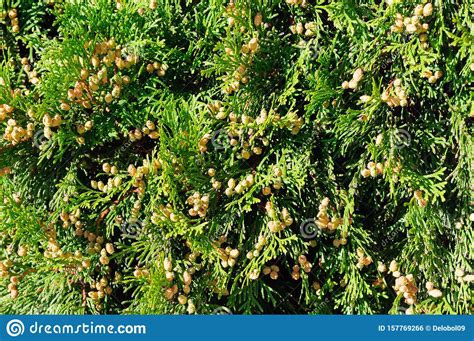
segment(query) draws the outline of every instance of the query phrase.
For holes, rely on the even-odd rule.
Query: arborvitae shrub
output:
[[[0,84],[0,313],[102,314],[107,313],[352,313],[472,313],[473,191],[472,82],[474,71],[471,1],[398,1],[246,0],[67,1],[3,0],[2,5]]]

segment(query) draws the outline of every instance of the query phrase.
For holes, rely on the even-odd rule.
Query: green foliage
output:
[[[238,0],[179,1],[175,0],[73,0],[57,1],[3,0],[1,7],[0,120],[0,313],[111,314],[166,314],[231,312],[236,313],[369,314],[392,313],[472,313],[472,291],[474,151],[472,134],[474,64],[471,1],[433,1],[431,14],[427,2],[408,1]]]

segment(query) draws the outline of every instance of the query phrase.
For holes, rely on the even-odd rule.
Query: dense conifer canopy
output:
[[[119,0],[68,0],[64,1],[4,0],[1,7],[0,107],[0,313],[104,314],[285,313],[293,314],[472,313],[472,289],[474,155],[472,134],[474,62],[472,1],[280,0]]]

